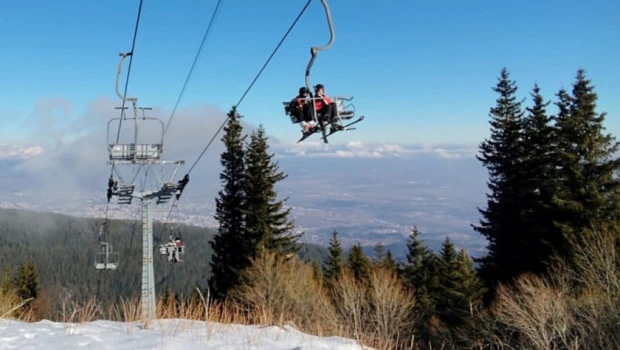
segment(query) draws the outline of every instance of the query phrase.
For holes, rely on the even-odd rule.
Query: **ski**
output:
[[[337,132],[342,131],[355,130],[355,128],[349,128],[350,126],[360,122],[364,119],[364,116],[362,115],[356,120],[348,124],[344,125],[342,129],[337,129],[339,130],[334,129],[330,130],[330,133],[325,136],[329,136]]]

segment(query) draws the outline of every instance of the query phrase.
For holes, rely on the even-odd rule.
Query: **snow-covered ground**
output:
[[[339,350],[368,349],[351,340],[339,337],[319,337],[303,333],[289,326],[251,326],[211,323],[177,319],[156,320],[146,330],[141,322],[122,323],[102,320],[83,323],[63,323],[44,320],[36,323],[29,323],[5,319],[0,319],[0,349],[43,349],[52,350],[83,349],[87,350],[106,349],[120,350],[157,349],[180,349],[184,350],[199,349],[245,349],[250,350],[259,349],[282,350],[332,349]]]

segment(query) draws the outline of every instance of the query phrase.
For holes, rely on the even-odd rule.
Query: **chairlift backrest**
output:
[[[118,253],[112,251],[110,244],[105,242],[101,242],[101,252],[97,254],[95,262],[95,268],[101,270],[113,270],[117,269],[119,261],[119,257]]]
[[[160,159],[163,149],[164,123],[156,118],[144,117],[142,118],[136,118],[141,120],[141,122],[158,123],[158,128],[157,141],[149,143],[138,143],[138,128],[136,125],[136,130],[134,134],[133,140],[129,140],[124,142],[119,141],[117,144],[116,136],[110,133],[111,129],[110,124],[117,119],[120,123],[121,118],[113,118],[108,122],[107,131],[109,158],[112,161],[117,161],[146,162]]]

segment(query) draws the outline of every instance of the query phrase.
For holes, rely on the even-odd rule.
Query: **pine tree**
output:
[[[367,282],[370,276],[371,261],[368,258],[363,252],[360,244],[356,243],[355,245],[351,247],[347,261],[347,266],[352,272],[355,278],[359,281]]]
[[[283,254],[298,253],[300,248],[297,242],[301,234],[293,235],[294,224],[288,218],[291,208],[284,208],[284,201],[278,201],[275,187],[278,182],[283,180],[288,176],[278,169],[278,163],[273,160],[274,155],[268,153],[269,149],[264,129],[261,124],[256,131],[252,133],[245,155],[246,168],[243,185],[246,195],[246,200],[244,208],[245,218],[245,241],[253,255],[258,249],[264,249]]]
[[[17,273],[14,279],[14,286],[18,295],[22,300],[26,300],[31,298],[35,299],[39,296],[40,290],[40,277],[35,265],[33,262],[28,261],[20,265],[17,271]]]
[[[380,266],[385,258],[385,249],[382,243],[380,241],[375,244],[374,249],[375,256],[373,262],[375,265]]]
[[[421,293],[428,292],[426,286],[428,275],[427,266],[424,264],[428,257],[432,253],[423,243],[420,238],[420,233],[415,225],[411,232],[407,244],[407,248],[408,248],[406,256],[407,262],[404,264],[402,273],[406,285],[414,290],[418,299],[422,297]]]
[[[219,223],[218,232],[209,243],[214,252],[210,263],[211,273],[209,280],[210,293],[216,299],[223,299],[230,288],[238,283],[241,270],[248,265],[248,250],[244,243],[244,232],[245,228],[243,210],[245,203],[245,193],[243,187],[245,168],[242,129],[237,112],[234,107],[228,114],[229,119],[225,128],[222,140],[225,146],[225,150],[221,155],[221,163],[223,167],[220,177],[223,183],[223,188],[219,192],[216,201],[216,209],[215,218]]]
[[[613,224],[618,223],[620,200],[619,182],[616,176],[620,167],[620,162],[614,157],[619,145],[611,134],[604,134],[603,124],[606,113],[596,113],[597,96],[590,81],[586,78],[584,69],[578,69],[571,96],[562,88],[558,93],[558,103],[559,112],[556,119],[557,149],[555,156],[560,160],[560,190],[552,199],[558,210],[556,221],[564,236],[581,234],[592,222]],[[567,255],[565,240],[554,242],[559,251]]]
[[[386,269],[386,270],[394,272],[398,274],[399,273],[398,269],[398,265],[394,259],[392,254],[390,250],[388,250],[385,257],[382,262],[382,268]]]
[[[343,264],[342,257],[343,251],[340,242],[337,237],[337,232],[335,229],[332,234],[332,238],[330,239],[330,243],[328,248],[329,254],[324,264],[323,269],[323,273],[326,279],[331,279],[338,275],[342,269]]]
[[[524,142],[528,148],[528,156],[524,159],[522,185],[524,196],[521,201],[523,212],[524,228],[521,233],[526,244],[528,253],[521,256],[519,263],[523,271],[527,271],[535,273],[543,273],[551,256],[554,244],[558,241],[559,230],[554,223],[554,212],[551,199],[557,190],[557,158],[555,154],[556,143],[554,128],[551,124],[552,118],[548,116],[546,108],[550,102],[545,102],[540,92],[540,87],[536,83],[531,94],[534,106],[526,108],[528,113],[524,121]]]
[[[426,246],[425,246],[420,238],[420,233],[415,225],[410,233],[407,245],[406,261],[403,265],[401,271],[405,286],[412,289],[417,302],[412,312],[411,317],[417,319],[410,335],[418,339],[425,344],[432,343],[438,338],[442,338],[437,334],[436,325],[436,296],[439,290],[440,263],[435,254]]]
[[[459,271],[460,283],[463,287],[465,299],[469,302],[470,306],[472,307],[480,302],[485,291],[484,285],[477,275],[473,265],[473,262],[468,255],[466,249],[460,249],[457,256]]]
[[[469,316],[469,301],[467,298],[464,282],[464,277],[461,273],[460,263],[453,243],[447,236],[442,245],[440,256],[439,290],[437,294],[436,303],[437,314],[441,320],[451,328],[461,326]]]
[[[523,140],[523,120],[522,101],[517,101],[516,97],[517,87],[515,82],[510,79],[507,71],[504,67],[494,91],[499,94],[495,107],[491,108],[490,113],[491,137],[480,144],[481,156],[476,157],[488,169],[489,175],[488,186],[491,192],[487,197],[487,209],[478,211],[485,217],[480,221],[480,226],[471,226],[488,239],[488,254],[480,259],[480,273],[484,280],[491,285],[495,283],[510,280],[523,271],[520,262],[523,254],[527,254],[527,244],[522,238],[522,234],[526,229],[523,218],[524,211],[521,206],[523,197],[521,182],[523,181],[523,162],[526,157]]]

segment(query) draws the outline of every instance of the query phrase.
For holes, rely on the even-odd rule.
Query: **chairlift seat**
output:
[[[99,270],[114,270],[118,268],[119,256],[117,252],[113,252],[109,244],[105,242],[101,242],[101,252],[97,254],[95,264],[95,268]]]
[[[293,114],[291,109],[290,108],[290,102],[292,101],[286,101],[284,102],[283,102],[285,113],[285,115],[289,116],[293,124],[296,124],[301,122],[301,119],[297,116]]]
[[[105,263],[97,262],[99,263],[95,263],[96,270],[97,269],[101,270],[103,269],[112,270],[116,270],[118,266],[116,263]]]
[[[159,160],[162,152],[162,144],[139,144],[131,143],[129,144],[109,144],[109,156],[111,161],[146,161]]]
[[[168,256],[168,261],[173,262],[180,262],[184,261],[180,258],[180,254],[185,254],[184,246],[181,241],[180,243],[173,241],[159,245],[159,250],[160,254]]]
[[[355,108],[353,104],[351,103],[345,105],[345,101],[349,101],[353,99],[353,97],[344,97],[338,96],[333,98],[333,101],[336,103],[337,107],[337,114],[339,118],[344,119],[350,119],[354,117],[355,113]]]

